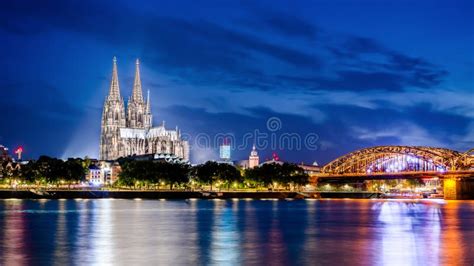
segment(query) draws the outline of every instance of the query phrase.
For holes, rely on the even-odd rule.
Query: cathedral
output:
[[[101,125],[100,152],[100,160],[114,160],[122,157],[154,154],[160,158],[169,158],[167,157],[179,158],[185,161],[189,161],[189,146],[187,141],[182,140],[180,131],[177,127],[173,130],[166,129],[164,122],[159,126],[153,127],[150,99],[148,90],[146,102],[144,101],[140,76],[139,60],[136,61],[136,68],[132,94],[128,99],[126,109],[124,101],[120,93],[116,58],[114,56],[113,63],[112,77],[109,92],[104,104]]]

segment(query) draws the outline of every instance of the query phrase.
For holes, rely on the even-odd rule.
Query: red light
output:
[[[281,159],[279,157],[275,152],[272,154],[273,160],[278,161]]]
[[[15,151],[16,154],[24,152],[23,151],[23,147],[21,146],[19,146]]]

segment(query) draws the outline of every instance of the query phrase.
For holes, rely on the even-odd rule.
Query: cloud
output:
[[[60,120],[67,120],[73,117],[80,116],[84,110],[76,106],[67,101],[67,99],[61,90],[47,83],[40,81],[32,81],[34,82],[22,81],[14,82],[12,81],[4,80],[0,82],[0,89],[2,92],[2,96],[0,99],[0,104],[7,105],[13,105],[26,111],[33,113],[38,116],[49,117],[53,117]]]
[[[406,122],[401,124],[396,125],[375,131],[372,129],[355,126],[352,129],[354,135],[357,139],[374,143],[388,143],[387,145],[419,146],[422,142],[424,146],[439,147],[449,147],[448,143],[440,141],[432,136],[434,134],[430,134],[429,131],[412,123]]]
[[[256,29],[260,32],[268,32],[286,37],[295,38],[300,38],[309,41],[314,41],[318,38],[319,29],[313,24],[296,16],[286,13],[273,11],[266,7],[256,6],[259,4],[255,2],[249,2],[246,9],[251,15],[239,21],[242,26],[246,28]]]
[[[474,148],[474,122],[469,122],[467,126],[464,134],[453,134],[451,138],[451,140],[453,143],[453,147],[454,147],[460,151],[466,151],[470,149]]]
[[[191,134],[201,133],[233,132],[239,135],[256,128],[263,128],[268,117],[276,116],[282,119],[284,125],[301,134],[316,132],[321,138],[321,147],[325,153],[305,151],[298,152],[286,151],[282,157],[323,161],[354,149],[372,145],[409,142],[415,142],[445,145],[469,145],[470,130],[466,126],[474,116],[471,88],[458,88],[445,83],[451,77],[447,67],[434,64],[429,59],[399,51],[375,38],[331,31],[309,19],[286,10],[275,11],[270,7],[255,7],[250,3],[224,17],[219,11],[192,12],[186,16],[180,10],[146,8],[141,5],[130,5],[124,1],[105,2],[79,1],[5,1],[0,4],[0,30],[4,38],[12,42],[11,47],[37,38],[43,40],[30,46],[47,47],[59,39],[75,44],[70,51],[91,43],[85,53],[91,52],[86,63],[94,62],[95,68],[90,68],[94,80],[99,75],[108,75],[110,70],[93,61],[115,52],[123,61],[119,65],[121,78],[127,61],[132,55],[142,58],[144,86],[152,90],[152,107],[157,121],[166,120],[169,126],[178,125]],[[28,80],[29,86],[17,85],[17,81],[10,81],[12,87],[25,87],[14,93],[8,92],[6,96],[13,105],[7,105],[13,110],[20,110],[24,107],[35,114],[18,113],[29,119],[36,119],[46,126],[40,130],[40,136],[47,136],[46,132],[56,132],[64,142],[74,124],[85,131],[78,130],[65,151],[69,154],[92,153],[98,139],[100,110],[83,110],[84,102],[70,103],[61,97],[57,98],[59,87],[36,83],[29,75],[15,78]],[[60,75],[73,72],[71,80],[92,78],[84,75],[85,62],[74,67],[60,69],[52,67],[49,72]],[[106,89],[99,94],[94,91],[98,87],[84,81],[84,89],[89,91],[97,105],[102,102]],[[63,58],[51,49],[51,55],[37,55],[38,62],[43,56]],[[121,85],[123,90],[131,82],[128,76]],[[80,145],[85,135],[92,145]],[[214,157],[216,150],[201,152]],[[21,96],[30,99],[26,104],[21,104]],[[25,132],[25,139],[35,140],[33,132],[28,137]],[[243,158],[248,155],[246,151],[235,155]],[[411,131],[403,135],[403,127]],[[45,146],[52,147],[50,138]],[[13,130],[4,136],[14,136]],[[3,68],[8,70],[9,60]],[[458,140],[449,136],[460,136]],[[54,122],[43,121],[49,118]]]
[[[428,89],[440,84],[448,72],[420,58],[414,58],[389,49],[370,38],[332,33],[318,29],[316,25],[294,16],[253,7],[252,23],[240,23],[232,24],[200,18],[183,19],[158,13],[138,13],[131,10],[127,15],[127,19],[123,19],[121,3],[117,3],[111,8],[102,3],[91,8],[85,2],[60,2],[33,3],[31,9],[21,9],[22,3],[10,2],[4,6],[4,15],[10,19],[9,24],[17,28],[29,29],[29,21],[37,26],[30,31],[61,29],[87,35],[113,45],[134,46],[138,44],[149,63],[155,64],[158,69],[189,83],[208,84],[236,87],[240,90],[298,90],[304,92],[311,92],[317,90],[335,90],[368,91],[373,90],[400,91],[409,86]],[[296,38],[304,36],[304,41],[294,42],[287,37]],[[378,62],[367,61],[368,57],[378,55]],[[254,25],[270,29],[270,34]]]

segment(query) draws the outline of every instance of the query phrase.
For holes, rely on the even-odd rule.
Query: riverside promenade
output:
[[[92,199],[108,198],[125,199],[218,199],[285,199],[326,198],[379,198],[382,194],[371,192],[305,192],[283,191],[259,191],[253,192],[231,191],[224,191],[220,192],[214,191],[177,191],[123,190],[37,190],[31,189],[29,190],[0,190],[0,199]]]

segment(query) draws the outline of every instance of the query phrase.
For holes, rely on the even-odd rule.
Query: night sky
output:
[[[141,59],[143,90],[150,90],[155,126],[165,120],[168,128],[178,127],[191,137],[191,158],[194,163],[217,158],[218,149],[193,146],[193,138],[206,134],[229,133],[235,136],[234,145],[240,145],[243,134],[256,131],[279,134],[318,135],[317,149],[281,147],[260,149],[261,158],[268,158],[275,150],[282,160],[296,162],[326,162],[353,150],[374,145],[424,145],[450,148],[462,151],[474,147],[474,1],[332,0],[322,1],[194,1],[15,1],[0,1],[0,143],[12,149],[22,144],[27,158],[35,158],[42,154],[64,158],[75,156],[98,157],[101,111],[110,83],[113,56],[117,56],[121,93],[126,99],[131,94],[136,57]],[[281,121],[281,128],[273,133],[267,129],[267,120],[273,116]],[[250,151],[250,146],[233,152],[233,159],[244,159]]]

